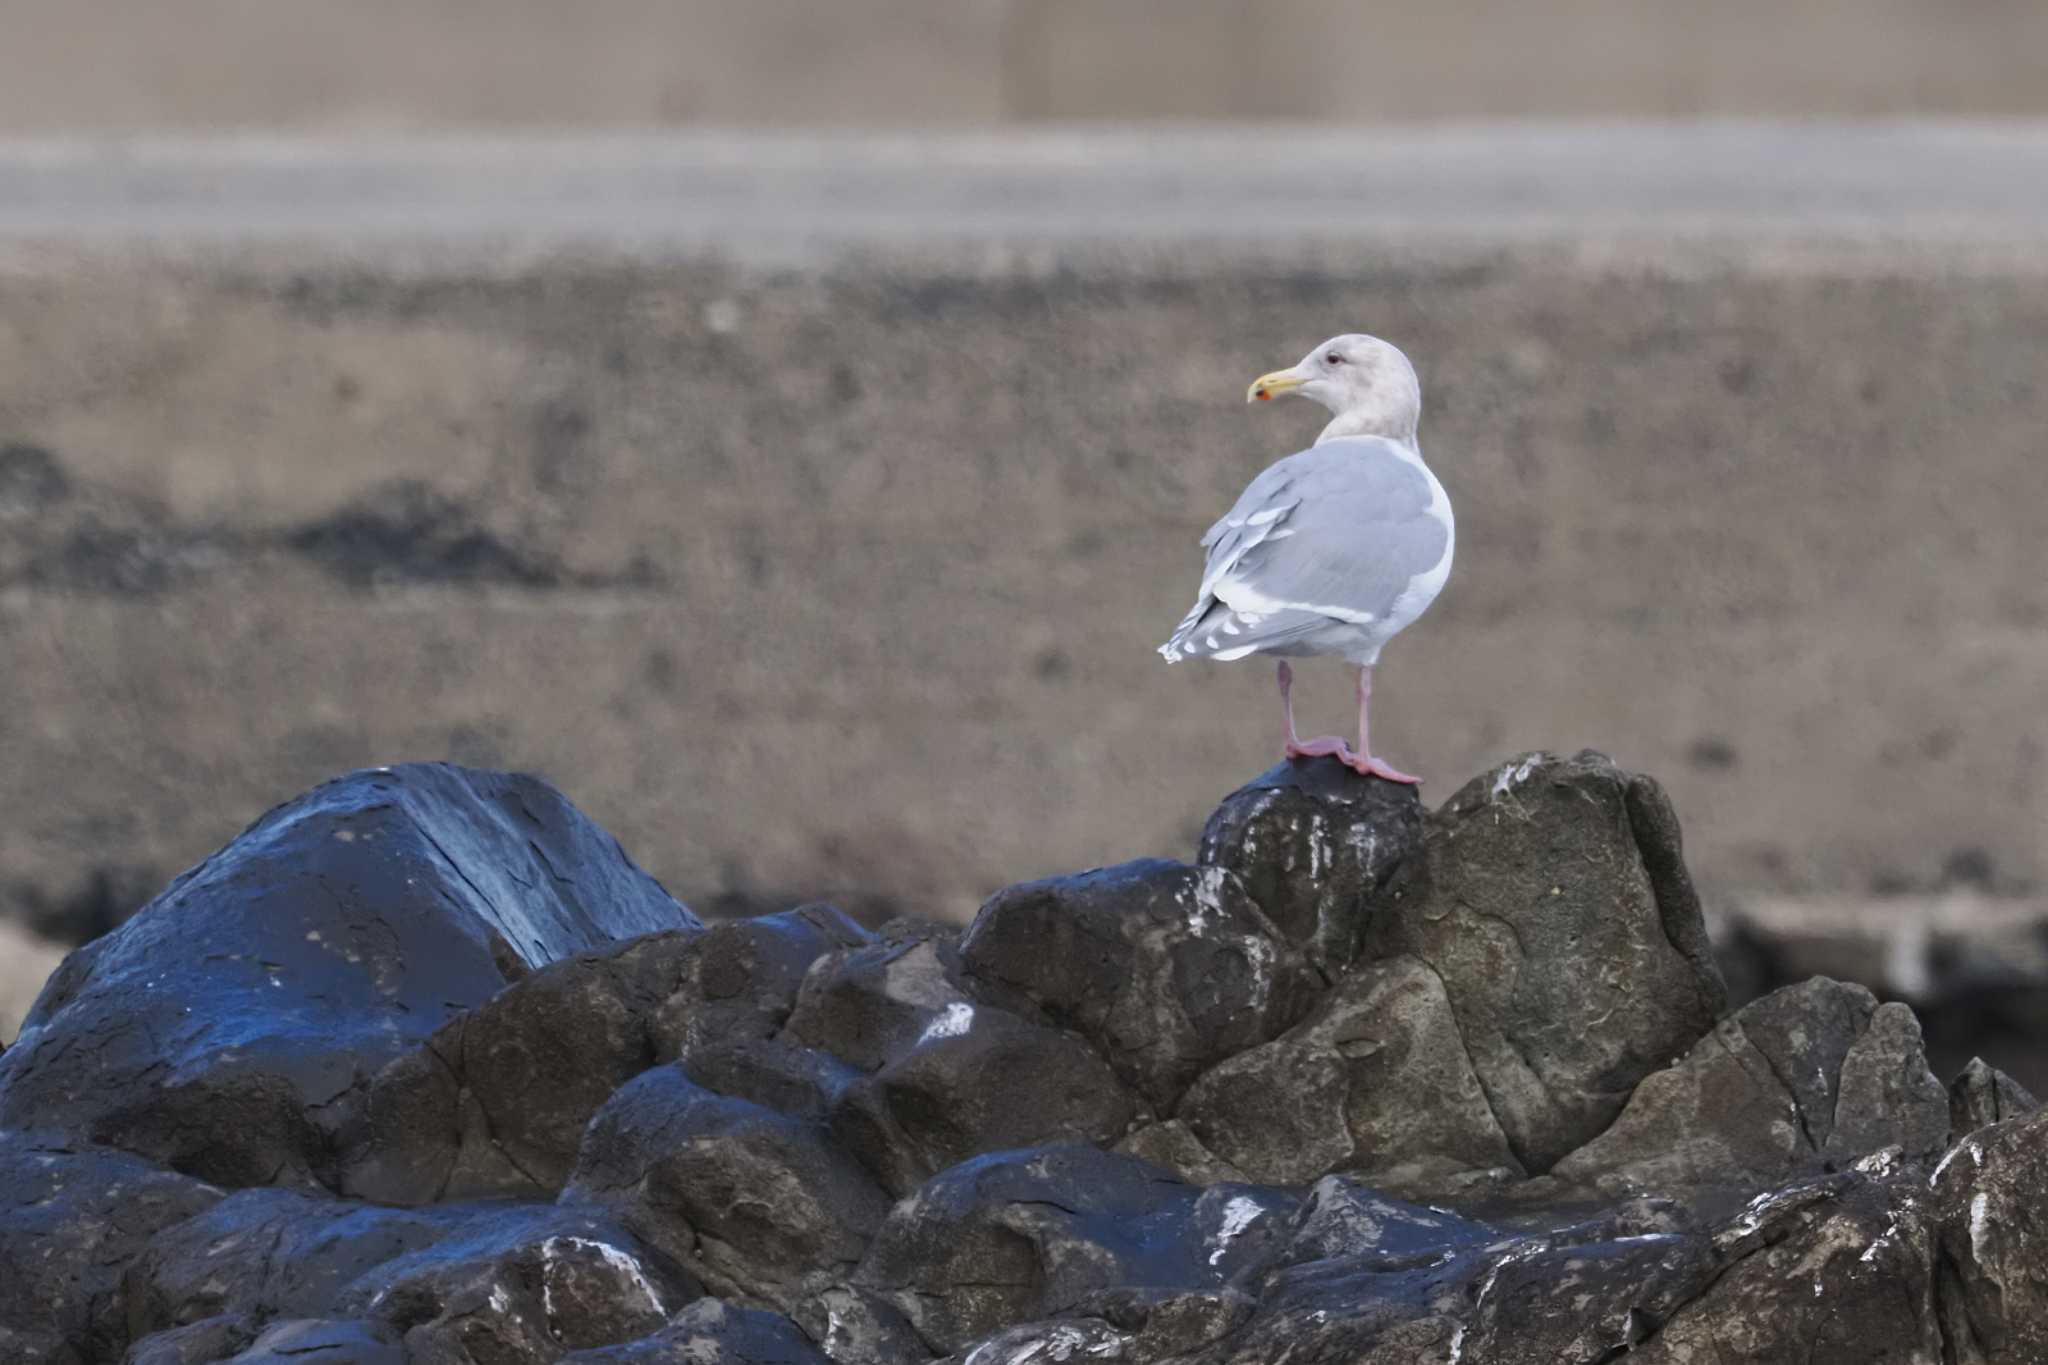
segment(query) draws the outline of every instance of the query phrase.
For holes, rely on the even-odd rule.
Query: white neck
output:
[[[1367,436],[1382,437],[1411,449],[1417,446],[1417,418],[1412,408],[1401,410],[1373,404],[1363,404],[1339,413],[1327,424],[1318,437],[1316,444],[1339,438]]]

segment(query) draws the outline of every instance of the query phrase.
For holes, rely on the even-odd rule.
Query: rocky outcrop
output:
[[[986,904],[960,946],[965,972],[992,994],[1012,991],[1055,1023],[1076,1030],[1105,1057],[1123,1081],[1157,1108],[1169,1110],[1186,1084],[1206,1066],[1272,1037],[1306,1010],[1324,981],[1266,918],[1236,875],[1225,869],[1151,860],[1010,888]]]
[[[56,1137],[9,1132],[0,1143],[0,1360],[90,1361],[116,1359],[129,1334],[120,1293],[123,1268],[145,1252],[157,1234],[177,1227],[222,1199],[222,1190],[123,1153],[94,1149]]]
[[[1845,1164],[1864,1154],[1890,1148],[1918,1160],[1938,1154],[1950,1133],[1949,1097],[1927,1068],[1917,1023],[1905,1006],[1878,1003],[1865,989],[1817,978],[1808,984],[1781,989],[1724,1020],[1676,1063],[1644,1079],[1612,1126],[1554,1167],[1556,1177],[1617,1190],[1660,1185],[1753,1189],[1802,1173]]]
[[[1677,822],[1655,781],[1621,771],[1598,754],[1563,760],[1530,756],[1472,780],[1430,818],[1420,886],[1368,927],[1379,953],[1410,953],[1442,979],[1476,1076],[1513,1152],[1528,1170],[1542,1171],[1608,1126],[1637,1082],[1703,1035],[1723,1006],[1725,993],[1682,860]]]
[[[1329,991],[1308,1020],[1275,1041],[1239,1053],[1206,1072],[1180,1106],[1179,1119],[1208,1149],[1250,1178],[1281,1184],[1306,1182],[1331,1169],[1361,1172],[1385,1185],[1411,1186],[1463,1171],[1522,1172],[1470,1062],[1442,979],[1420,959],[1405,954],[1360,966]]]
[[[2048,1125],[2025,1090],[1981,1062],[1943,1088],[1907,1008],[1816,977],[1725,1016],[1672,816],[1654,783],[1586,754],[1525,757],[1477,780],[1431,815],[1403,790],[1318,762],[1269,772],[1223,803],[1193,865],[1151,860],[1009,888],[963,930],[905,920],[872,932],[825,906],[702,927],[554,793],[534,781],[434,766],[353,775],[280,809],[55,976],[0,1081],[0,1356],[73,1365],[245,1362],[976,1365],[1091,1359],[1205,1365],[1293,1362],[1818,1361],[2022,1362],[2048,1358],[2037,1210],[2048,1197]]]
[[[316,1183],[325,1171],[332,1132],[348,1123],[370,1077],[397,1055],[539,966],[628,936],[697,925],[696,919],[626,858],[614,841],[540,781],[439,765],[357,772],[270,812],[224,850],[187,872],[122,928],[73,954],[53,977],[0,1062],[0,1126],[55,1129],[224,1184]]]

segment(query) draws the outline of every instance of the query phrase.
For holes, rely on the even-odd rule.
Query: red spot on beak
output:
[[[1260,401],[1270,401],[1271,395],[1269,390],[1262,388],[1256,392],[1256,398]]]

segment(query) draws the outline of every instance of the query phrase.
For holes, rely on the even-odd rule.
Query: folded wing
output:
[[[1439,565],[1448,546],[1449,528],[1431,510],[1432,484],[1411,455],[1391,442],[1374,438],[1332,440],[1277,462],[1252,481],[1236,504],[1202,538],[1208,557],[1196,603],[1161,651],[1171,662],[1183,657],[1239,658],[1257,651],[1290,652],[1337,625],[1366,629],[1385,622],[1412,580]]]

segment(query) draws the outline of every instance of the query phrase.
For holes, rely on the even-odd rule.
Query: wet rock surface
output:
[[[1357,957],[1374,914],[1404,894],[1404,873],[1413,872],[1423,844],[1423,809],[1412,792],[1392,783],[1358,782],[1342,766],[1282,762],[1226,797],[1204,826],[1197,861],[1234,872],[1272,923],[1326,972],[1339,970]]]
[[[1819,977],[1725,1014],[1670,810],[1653,783],[1591,754],[1504,764],[1426,815],[1413,794],[1316,762],[1268,773],[1224,801],[1193,865],[1151,860],[1009,888],[966,929],[902,920],[873,933],[826,906],[703,927],[552,790],[533,780],[434,766],[353,775],[280,809],[52,978],[31,1028],[0,1066],[0,1358],[82,1365],[314,1361],[406,1365],[874,1365],[1109,1360],[1207,1365],[1324,1362],[2018,1362],[2048,1359],[2048,1119],[2020,1085],[1978,1062],[1943,1087],[1908,1008]]]
[[[634,935],[697,926],[695,918],[629,861],[611,838],[539,780],[438,764],[352,773],[271,811],[226,848],[177,878],[143,913],[71,956],[52,978],[0,1062],[0,1126],[52,1128],[146,1156],[201,1178],[235,1185],[317,1180],[329,1156],[329,1130],[349,1117],[369,1077],[399,1053],[539,966]]]

